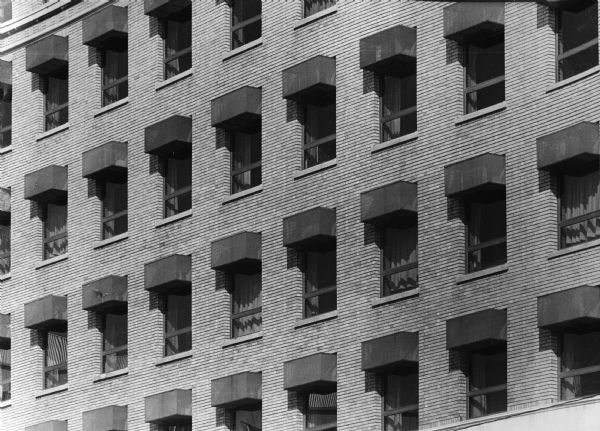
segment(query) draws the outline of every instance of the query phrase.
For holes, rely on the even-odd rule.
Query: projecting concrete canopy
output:
[[[414,332],[400,332],[374,339],[361,343],[362,359],[361,369],[364,371],[377,372],[385,372],[393,370],[412,369],[418,366],[418,333]]]
[[[445,193],[447,197],[462,199],[473,199],[486,198],[489,194],[493,194],[505,191],[505,156],[495,154],[487,153],[480,156],[449,165],[445,167]]]
[[[336,213],[335,209],[321,207],[317,207],[283,219],[283,246],[303,250],[328,250],[334,248],[336,243]]]
[[[120,142],[112,141],[82,153],[82,177],[103,181],[122,182],[127,180],[128,148],[126,142]]]
[[[258,372],[244,372],[217,379],[211,381],[211,406],[220,408],[252,410],[260,407],[262,400],[262,373]]]
[[[328,393],[336,389],[337,381],[337,354],[318,353],[312,355],[289,361],[284,363],[284,389],[290,391],[304,391]]]
[[[11,317],[10,314],[0,314],[0,348],[8,348],[11,343],[11,329],[10,325],[11,321]]]
[[[211,126],[233,131],[247,131],[258,130],[260,127],[262,111],[262,89],[255,87],[245,86],[228,93],[211,101]]]
[[[475,351],[505,345],[506,341],[506,310],[489,309],[454,318],[446,321],[446,347],[449,350],[466,351]]]
[[[361,195],[361,222],[384,226],[409,225],[416,223],[417,219],[417,184],[402,181],[398,181],[363,193]]]
[[[102,312],[119,312],[126,311],[128,300],[127,277],[111,275],[106,277],[87,283],[82,286],[82,309],[89,311]]]
[[[44,203],[59,201],[66,199],[67,195],[67,178],[68,174],[66,166],[51,165],[46,167],[25,175],[24,194],[25,199],[31,200]]]
[[[98,48],[117,48],[122,49],[124,44],[126,48],[128,33],[128,24],[127,19],[128,17],[127,8],[114,5],[110,5],[87,17],[82,20],[82,42],[86,45]]]
[[[11,207],[11,189],[5,188],[0,188],[0,220],[8,218],[10,221]]]
[[[144,14],[155,17],[160,18],[167,18],[180,12],[187,7],[191,5],[191,0],[144,0]]]
[[[56,35],[51,35],[30,44],[26,48],[26,70],[30,72],[42,75],[51,75],[60,71],[68,66],[68,38]]]
[[[360,40],[360,68],[367,69],[377,72],[382,72],[391,69],[400,68],[404,65],[416,62],[417,49],[416,36],[416,28],[407,27],[402,25],[398,25],[369,36]]]
[[[543,170],[547,170],[558,174],[565,173],[576,173],[583,172],[597,168],[600,161],[600,151],[599,128],[598,123],[586,122],[581,122],[577,124],[541,137],[537,139],[537,159],[538,169]]]
[[[463,43],[467,42],[476,44],[497,35],[502,33],[504,29],[504,18],[505,14],[503,2],[466,2],[462,3],[456,3],[446,7],[443,9],[444,21],[444,37],[450,39]]]
[[[318,105],[325,105],[335,102],[336,76],[336,62],[335,58],[319,55],[289,68],[285,69],[282,74],[283,82],[283,98],[293,100],[302,103],[306,103]]]
[[[0,86],[7,87],[12,87],[12,62],[6,61],[4,60],[0,60]]]
[[[67,421],[59,420],[52,420],[49,421],[30,426],[25,428],[25,431],[67,431],[68,429],[67,425]]]
[[[191,402],[192,394],[191,390],[177,389],[145,397],[145,423],[176,425],[174,424],[186,424],[191,422],[192,416],[192,407]]]
[[[151,154],[163,157],[167,157],[171,156],[176,157],[183,156],[187,157],[191,153],[192,137],[192,118],[187,116],[175,115],[153,124],[145,128],[145,152]]]
[[[48,295],[39,299],[29,302],[24,305],[24,327],[30,329],[63,329],[67,327],[67,300],[66,296]]]
[[[183,291],[187,291],[191,286],[191,255],[184,255],[176,254],[145,264],[144,270],[144,288],[149,291],[167,294],[171,293],[175,294]]]
[[[584,285],[538,297],[537,301],[538,317],[538,327],[560,331],[569,330],[584,330],[591,327],[596,327],[600,326],[600,286],[594,286]]]
[[[128,429],[127,419],[128,415],[128,411],[127,406],[119,406],[113,405],[89,411],[83,412],[83,431],[127,431]]]
[[[243,232],[215,241],[211,243],[211,269],[236,273],[254,273],[260,271],[261,267],[261,233],[251,232]]]
[[[579,11],[593,3],[593,1],[587,0],[539,0],[538,2],[546,5],[553,9],[557,9],[573,11]]]

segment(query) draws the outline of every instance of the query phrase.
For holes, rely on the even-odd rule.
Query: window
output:
[[[253,274],[242,274],[238,273],[232,274],[233,283],[231,294],[231,337],[235,338],[257,332],[261,330],[262,320],[262,301],[261,272]]]
[[[12,90],[11,86],[0,88],[0,149],[11,146],[12,142]]]
[[[557,53],[557,81],[567,79],[593,67],[598,65],[598,18],[597,1],[585,2],[588,5],[576,11],[558,10],[556,13]]]
[[[336,4],[336,0],[304,0],[304,16],[307,17],[314,14],[333,6]]]
[[[191,6],[176,14],[171,16],[164,21],[165,36],[164,73],[164,78],[168,79],[181,73],[191,68],[192,62],[191,47],[192,43],[191,18]]]
[[[335,102],[321,106],[309,104],[304,105],[305,121],[304,158],[303,165],[305,169],[336,158],[336,126],[335,121],[336,117],[335,108]]]
[[[322,431],[335,431],[337,424],[337,392],[322,394],[309,392],[305,394],[305,430]]]
[[[234,49],[260,38],[261,36],[261,24],[262,0],[233,0],[231,7],[231,14],[232,18],[231,27],[231,49]]]
[[[467,248],[466,252],[467,268],[467,272],[473,272],[506,263],[506,200],[504,195],[500,199],[483,202],[471,201],[466,203],[467,208]]]
[[[337,306],[336,293],[336,249],[324,252],[310,251],[305,252],[304,284],[305,284],[304,295],[304,317],[310,317],[331,311],[336,310]]]
[[[102,80],[102,106],[106,106],[128,97],[128,55],[126,43],[123,50],[103,49]]]
[[[560,393],[561,399],[566,400],[586,396],[600,394],[600,351],[597,346],[600,345],[600,331],[595,332],[581,333],[577,334],[571,333],[564,333],[562,336],[560,378]]]
[[[474,353],[470,354],[470,366],[468,380],[468,391],[467,395],[468,407],[468,414],[469,418],[475,418],[495,413],[506,411],[507,407],[507,369],[506,348],[501,351]]]
[[[418,372],[411,372],[407,374],[388,374],[384,375],[383,406],[383,427],[384,431],[410,431],[418,429]]]
[[[1,1],[0,2],[0,22],[4,22],[8,21],[12,19],[12,0],[3,0]]]
[[[48,389],[68,383],[67,366],[67,331],[61,332],[50,331],[45,333],[44,360],[44,366],[43,370],[44,376],[44,388]]]
[[[234,411],[234,427],[232,431],[262,431],[262,410],[260,409],[249,411],[251,410],[244,410],[238,409]]]
[[[465,112],[468,114],[491,106],[505,101],[505,76],[504,33],[483,41],[479,40],[464,44],[465,56]]]
[[[0,275],[4,275],[10,273],[11,267],[11,228],[10,215],[5,217],[0,217]]]
[[[107,239],[120,234],[127,232],[128,228],[127,205],[127,183],[117,183],[106,181],[103,186],[102,211],[102,238]]]
[[[251,133],[231,132],[231,193],[233,194],[261,184],[261,130]]]
[[[68,122],[68,70],[64,70],[59,74],[44,77],[47,83],[45,95],[45,130],[50,130]]]
[[[8,345],[0,346],[0,401],[6,401],[11,399],[11,348],[10,343]]]
[[[381,112],[381,141],[383,142],[397,138],[417,131],[416,94],[416,61],[401,69],[403,73],[391,74],[395,69],[386,70],[386,74],[379,74]]]
[[[589,241],[600,237],[600,171],[596,170],[582,176],[562,175],[559,182],[560,210],[559,228],[560,246],[562,248]]]
[[[192,428],[191,423],[187,423],[189,424],[151,424],[150,430],[153,431],[192,431]]]
[[[103,315],[103,336],[102,359],[102,372],[107,373],[128,367],[128,344],[127,336],[128,332],[127,323],[127,314],[117,314],[107,313]]]
[[[165,205],[164,216],[169,217],[191,209],[191,191],[192,173],[191,156],[183,158],[165,158],[165,192],[164,199]]]
[[[417,224],[401,228],[385,227],[383,231],[382,264],[381,280],[382,288],[381,296],[387,296],[404,291],[413,289],[418,287],[417,239]]]
[[[47,203],[44,210],[44,217],[43,228],[44,232],[43,239],[43,259],[49,259],[66,253],[68,244],[67,237],[67,204]]]
[[[164,357],[191,350],[191,293],[181,295],[169,294],[165,295],[165,327],[164,338],[165,342],[164,347]]]

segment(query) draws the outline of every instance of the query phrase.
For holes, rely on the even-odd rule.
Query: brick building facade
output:
[[[600,238],[598,5],[589,1],[452,3],[417,1],[315,1],[57,0],[0,2],[5,22],[0,25],[0,228],[0,356],[2,371],[1,429],[37,431],[340,430],[591,430],[600,427],[600,286]]]

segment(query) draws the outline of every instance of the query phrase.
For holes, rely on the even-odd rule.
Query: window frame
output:
[[[380,229],[380,236],[381,240],[380,253],[380,298],[388,297],[395,294],[411,291],[419,288],[418,279],[417,280],[417,284],[415,288],[405,289],[395,293],[385,294],[385,278],[400,272],[407,272],[413,269],[417,269],[417,278],[418,276],[418,222],[414,222],[414,227],[412,223],[400,227],[390,226],[382,226]],[[417,230],[417,240],[415,248],[415,252],[416,258],[415,262],[412,262],[392,268],[385,269],[385,259],[386,261],[385,247],[387,240],[386,232],[390,229],[405,229],[413,227]]]
[[[311,17],[323,12],[337,5],[337,0],[328,0],[330,4],[324,8],[312,13],[308,14],[307,13],[307,4],[312,1],[315,1],[313,0],[304,0],[303,3],[303,10],[302,15],[303,19]]]
[[[303,431],[335,431],[337,428],[337,414],[338,410],[337,403],[337,390],[325,393],[321,393],[310,391],[304,393],[302,397],[302,402],[304,410]],[[320,395],[336,394],[336,421],[321,425],[313,427],[309,427],[307,423],[308,421],[309,409],[310,395],[313,393]]]
[[[183,327],[171,332],[167,332],[168,318],[168,298],[170,295],[177,296],[189,296],[190,302],[192,301],[191,291],[183,295],[163,294],[164,307],[163,320],[163,346],[162,350],[164,358],[168,358],[178,354],[181,354],[187,352],[191,352],[193,348],[193,343],[190,343],[190,349],[180,351],[167,355],[167,340],[185,334],[189,333],[191,338],[193,322],[193,310],[191,311],[190,316],[190,326]],[[191,303],[189,308],[192,309]]]
[[[11,236],[12,232],[11,227],[10,220],[5,224],[3,219],[0,223],[0,231],[5,229],[8,233],[9,243],[7,249],[4,253],[0,247],[0,261],[7,258],[7,262],[8,270],[3,272],[1,265],[0,267],[0,275],[5,275],[11,273],[11,246],[12,238]]]
[[[182,21],[175,19],[173,15],[162,19],[163,35],[163,57],[162,61],[163,67],[163,80],[169,80],[189,70],[192,70],[193,64],[192,48],[193,40],[192,19],[192,14],[191,5],[174,15],[178,16],[189,15],[189,20]],[[179,50],[170,55],[167,55],[168,47],[168,31],[169,21],[180,23],[187,22],[189,21],[190,31],[191,35],[190,46]],[[178,70],[178,72],[168,77],[168,64],[188,54],[190,55],[190,68],[183,70]]]
[[[384,115],[384,96],[386,91],[385,80],[386,76],[394,76],[384,72],[380,72],[376,74],[378,82],[379,89],[379,117],[380,141],[381,143],[386,142],[406,136],[417,131],[418,129],[418,123],[416,123],[415,131],[399,135],[399,136],[389,139],[385,139],[384,134],[384,125],[389,122],[413,114],[417,115],[417,104],[415,99],[415,105],[411,107],[402,109],[393,114]],[[416,65],[415,67],[415,82],[416,80]],[[401,79],[408,77],[404,76]]]
[[[261,23],[261,36],[258,38],[248,42],[243,43],[238,46],[234,46],[234,33],[239,30],[244,28],[258,21],[262,21],[262,2],[261,0],[257,0],[261,3],[261,13],[238,23],[234,25],[234,5],[236,1],[245,1],[243,0],[230,0],[231,15],[230,24],[230,41],[231,39],[230,48],[232,50],[240,48],[261,38],[262,36],[262,22]]]
[[[106,344],[105,332],[106,330],[106,314],[115,314],[113,313],[107,313],[102,315],[102,324],[103,328],[102,335],[101,361],[101,373],[107,373],[105,365],[106,364],[105,359],[108,355],[128,350],[128,343],[123,345],[108,349],[105,348]],[[128,321],[125,327],[126,336],[128,337]],[[113,372],[127,368],[128,367],[122,367],[109,372]],[[128,353],[127,356],[128,359]]]
[[[163,218],[167,218],[175,216],[187,210],[180,211],[174,214],[170,215],[167,214],[168,208],[168,202],[173,199],[178,198],[183,195],[189,193],[190,195],[190,204],[192,203],[192,192],[193,176],[192,169],[193,167],[191,154],[185,158],[169,157],[162,157],[164,175],[163,176]],[[189,159],[190,169],[191,174],[190,185],[182,187],[170,193],[167,193],[169,182],[168,176],[169,174],[169,159],[182,160]],[[190,210],[192,206],[190,205]]]
[[[102,57],[103,61],[102,68],[102,81],[101,85],[102,105],[103,107],[108,106],[119,101],[124,99],[128,97],[128,85],[127,88],[126,95],[115,100],[107,102],[107,91],[117,86],[117,92],[120,85],[124,83],[128,83],[129,70],[126,75],[117,79],[111,83],[107,84],[106,81],[106,74],[105,70],[107,58],[106,51],[110,50],[111,51],[119,52],[119,51],[106,48],[102,50]],[[128,70],[128,63],[129,57],[127,48],[123,51],[126,53],[126,57],[125,61]]]
[[[387,391],[387,374],[396,374],[392,372],[387,372],[382,377],[382,381],[383,393],[381,397],[381,416],[382,430],[386,431],[385,430],[385,421],[386,417],[394,415],[412,412],[416,412],[418,419],[419,406],[418,401],[416,404],[412,404],[401,407],[395,409],[387,410],[385,408],[385,395]],[[417,381],[418,379],[418,369],[413,372],[409,372],[405,374],[417,374]],[[418,387],[417,383],[417,398],[418,396]],[[417,428],[414,430],[418,430],[418,426]]]
[[[68,331],[46,330],[48,331],[44,331],[43,365],[42,369],[43,387],[45,389],[50,389],[58,387],[68,383]],[[49,366],[47,365],[48,357],[48,353],[49,347],[48,338],[50,333],[57,333],[60,332],[64,332],[67,340],[67,361],[55,365]],[[53,386],[48,387],[46,384],[47,375],[54,370],[65,370],[67,378],[64,383]]]
[[[124,216],[126,217],[126,223],[128,226],[128,185],[125,181],[125,189],[126,209],[108,216],[105,216],[106,204],[106,193],[107,183],[120,184],[112,181],[104,181],[102,184],[101,215],[101,237],[103,240],[112,238],[116,236],[121,235],[128,232],[128,228],[123,232],[111,236],[107,236],[105,228],[106,224],[116,220]]]
[[[64,203],[48,202],[43,205],[43,224],[42,247],[43,260],[45,260],[64,255],[68,253],[68,206],[66,202]],[[48,206],[50,204],[58,206],[65,206],[65,232],[61,233],[52,236],[46,237],[46,227],[48,215]],[[57,241],[64,238],[67,240],[67,244],[65,248],[65,252],[61,254],[54,256],[46,256],[46,248],[47,244]]]
[[[335,126],[336,132],[314,140],[310,143],[307,129],[307,125],[309,116],[308,114],[309,106],[313,106],[322,107],[309,103],[302,104],[303,118],[303,132],[302,155],[302,169],[309,169],[323,164],[332,160],[335,160],[337,156],[337,104],[335,100],[331,104],[334,110],[334,116],[333,120]],[[335,156],[328,160],[320,161],[311,166],[307,166],[306,152],[311,149],[317,148],[317,159],[318,157],[318,147],[331,143],[332,141],[334,144]],[[321,106],[326,106],[330,104],[326,104]]]
[[[230,194],[234,194],[242,192],[250,188],[256,187],[262,184],[262,131],[260,128],[258,132],[249,133],[236,131],[230,131]],[[261,155],[260,160],[237,169],[234,169],[234,148],[236,145],[236,136],[238,133],[242,133],[250,135],[257,133],[259,137],[259,144]],[[250,177],[252,180],[252,172],[257,169],[261,169],[261,179],[259,183],[255,185],[251,184],[248,188],[235,191],[234,188],[234,178],[237,176],[246,172],[250,172]],[[250,142],[244,145],[252,145]]]
[[[0,125],[0,149],[10,147],[12,144],[12,113],[13,109],[12,104],[12,86],[0,86],[0,92],[1,98],[0,103],[8,106],[7,110],[10,110],[10,118],[9,125],[5,126]],[[9,144],[4,144],[6,140]],[[8,138],[4,139],[6,135]]]
[[[2,402],[10,400],[12,395],[11,388],[12,390],[12,350],[10,346],[6,349],[1,349],[8,351],[8,354],[11,359],[9,363],[1,362],[0,360],[0,402]],[[1,379],[3,371],[8,371],[8,379]],[[9,395],[5,398],[5,391]]]
[[[505,220],[504,229],[505,235],[500,237],[475,244],[470,244],[471,216],[470,205],[473,203],[482,203],[476,200],[467,200],[464,202],[466,223],[465,224],[465,274],[471,274],[491,268],[506,264],[508,260],[508,249],[507,232],[508,234],[506,203],[506,195],[504,191],[503,199],[499,199],[487,201],[484,203],[489,204],[501,200],[504,202]],[[503,243],[507,245],[505,247],[506,251],[504,261],[503,263],[496,264],[475,269],[470,269],[470,254]]]
[[[590,366],[568,371],[562,371],[562,367],[564,350],[564,336],[568,331],[559,334],[558,341],[559,353],[557,356],[558,368],[557,379],[558,401],[569,401],[581,399],[590,395],[585,395],[568,399],[563,399],[562,394],[562,380],[566,378],[600,372],[600,365]],[[591,332],[598,332],[599,330],[592,330]]]
[[[307,250],[302,253],[303,269],[302,268],[303,289],[302,293],[303,309],[303,319],[320,316],[327,312],[320,312],[314,315],[307,315],[308,308],[306,305],[308,300],[316,296],[318,296],[332,292],[336,292],[336,306],[333,311],[337,310],[337,274],[338,276],[337,268],[338,264],[337,259],[337,246],[332,249],[323,251],[313,250]],[[309,252],[323,254],[330,252],[334,252],[335,265],[334,269],[335,273],[335,284],[326,288],[318,289],[312,292],[307,292],[307,276],[306,276],[308,265],[308,254]]]
[[[66,97],[67,101],[65,103],[58,105],[52,109],[48,109],[48,98],[50,82],[51,78],[62,80],[63,78],[56,76],[45,76],[47,87],[44,93],[44,130],[49,131],[66,124],[69,122],[69,113],[68,109],[69,105],[69,84],[68,71],[63,71],[66,73],[66,77],[64,79],[66,82]],[[50,128],[50,119],[53,115],[57,113],[66,110],[66,121],[55,126]]]
[[[262,306],[251,309],[241,312],[234,313],[234,292],[236,288],[235,277],[237,273],[232,273],[229,275],[230,279],[231,290],[230,295],[230,339],[236,339],[245,336],[258,333],[258,332],[262,331]],[[259,329],[250,333],[243,335],[234,335],[234,322],[239,319],[245,317],[252,316],[255,315],[260,315],[261,321]],[[261,286],[261,296],[262,294],[262,271],[255,274],[258,274]],[[261,302],[262,305],[262,299]]]
[[[482,389],[470,390],[470,384],[472,371],[472,354],[477,354],[481,355],[484,353],[478,352],[474,352],[469,355],[469,371],[466,377],[466,399],[467,419],[474,419],[496,414],[501,412],[487,413],[483,415],[474,417],[471,416],[471,398],[478,396],[492,394],[502,392],[507,392],[508,372],[508,349],[505,347],[497,353],[503,353],[506,357],[506,383],[487,387]],[[508,406],[508,396],[506,399],[506,403]]]
[[[506,43],[503,29],[502,38],[502,43],[504,51],[504,69],[502,75],[484,81],[471,86],[468,85],[469,79],[469,62],[470,54],[469,56],[470,47],[475,45],[470,41],[464,42],[462,45],[464,63],[463,72],[463,115],[473,114],[489,108],[495,105],[495,103],[487,107],[476,109],[470,112],[469,111],[469,94],[482,90],[502,82],[506,83]],[[506,89],[504,89],[504,94],[503,101],[497,103],[504,103],[506,100]],[[494,36],[489,39],[492,39],[499,36]]]

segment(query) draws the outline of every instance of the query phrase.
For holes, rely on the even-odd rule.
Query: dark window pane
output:
[[[191,209],[191,188],[192,174],[191,157],[182,159],[168,158],[166,162],[165,187],[165,217],[172,216],[187,210]]]
[[[384,396],[384,410],[387,411],[396,409],[412,405],[418,404],[418,373],[411,373],[409,374],[401,375],[389,374],[385,375]]]
[[[600,349],[597,348],[600,346],[600,331],[580,334],[564,333],[562,341],[561,372],[576,370],[582,368],[600,365]]]
[[[305,317],[309,317],[331,311],[336,310],[336,252],[334,250],[326,252],[320,252],[310,251],[306,252],[306,262],[304,274],[305,282]]]
[[[506,410],[506,393],[507,371],[506,350],[500,352],[485,354],[474,353],[470,355],[469,390],[469,417],[474,418]],[[481,392],[472,393],[479,390]]]
[[[256,332],[261,330],[262,318],[262,311],[261,313],[262,301],[261,274],[239,274],[235,273],[233,277],[233,287],[231,296],[232,312],[232,337],[234,338]]]
[[[6,274],[10,272],[11,254],[11,232],[10,221],[5,221],[6,224],[0,224],[0,274]]]
[[[118,314],[106,313],[104,317],[103,346],[103,372],[105,373],[128,367],[127,342],[127,314]]]
[[[165,356],[167,356],[185,351],[191,350],[191,294],[183,295],[166,295],[165,329]]]
[[[165,48],[165,80],[191,68],[191,44],[192,40],[191,33],[191,9],[186,9],[178,19],[172,19],[166,20],[165,27],[166,27]]]
[[[418,287],[417,250],[417,225],[412,226],[400,229],[394,228],[385,228],[384,232],[383,251],[383,271],[382,278],[383,288],[382,295],[385,296]]]
[[[488,107],[501,102],[505,100],[505,88],[503,76],[505,72],[504,57],[504,41],[502,36],[496,40],[491,40],[484,46],[466,45],[467,66],[466,69],[466,112],[469,113]]]
[[[150,427],[150,431],[192,431],[192,425],[190,424],[179,424],[175,425],[161,424],[151,424]]]
[[[47,76],[47,86],[45,98],[45,115],[46,119],[45,124],[45,130],[50,130],[68,122],[68,79],[65,72],[65,76]]]
[[[258,431],[262,430],[262,410],[260,409],[255,410],[251,411],[239,409],[235,411],[235,423],[233,431]]]
[[[416,121],[416,72],[411,73],[398,76],[387,75],[383,75],[380,80],[381,85],[382,129],[382,141],[386,141],[416,131],[417,126]]]
[[[469,418],[475,418],[496,413],[507,411],[507,393],[505,389],[497,392],[469,397]]]
[[[103,106],[111,104],[128,96],[128,85],[127,81],[128,69],[128,55],[126,50],[122,51],[104,50],[104,56],[103,77]]]
[[[304,168],[308,168],[332,159],[336,157],[335,140],[336,127],[335,120],[335,103],[323,106],[309,105],[305,105],[305,135]]]
[[[384,431],[411,431],[418,430],[418,411],[409,411],[401,413],[388,415],[384,417]]]
[[[67,252],[67,205],[51,204],[50,203],[46,205],[46,212],[44,222],[44,259],[48,259],[63,254]]]
[[[306,428],[308,429],[329,424],[333,424],[334,428],[337,420],[337,393],[332,393],[327,394],[307,393],[306,396]]]
[[[261,37],[261,28],[262,26],[260,17],[262,10],[262,4],[261,0],[235,0],[232,5],[232,50],[257,39]]]
[[[10,146],[12,142],[12,89],[11,87],[0,88],[1,99],[0,97],[0,148],[4,148]]]
[[[595,171],[586,175],[578,176],[563,175],[561,179],[560,190],[560,224],[561,248],[589,241],[600,237],[600,171]]]
[[[8,401],[11,397],[11,349],[10,348],[6,349],[0,349],[0,401]]]
[[[64,384],[68,382],[67,369],[67,332],[51,332],[53,331],[47,333],[46,340],[46,345],[44,351],[44,388],[50,388]]]
[[[261,184],[261,160],[262,156],[261,151],[261,131],[251,133],[234,132],[231,136],[231,169],[232,175],[231,192],[236,193]]]
[[[483,202],[468,202],[468,251],[467,255],[468,271],[471,272],[502,264],[506,262],[506,203],[505,199],[495,201],[482,203]]]
[[[304,16],[307,17],[328,8],[336,4],[336,0],[304,0]]]
[[[598,47],[597,43],[598,31],[598,17],[597,2],[593,2],[592,4],[580,11],[571,11],[563,10],[557,11],[558,55],[558,81],[566,79],[578,74],[598,65]]]
[[[103,213],[103,238],[107,238],[127,232],[127,183],[118,183],[106,182],[104,186]]]

